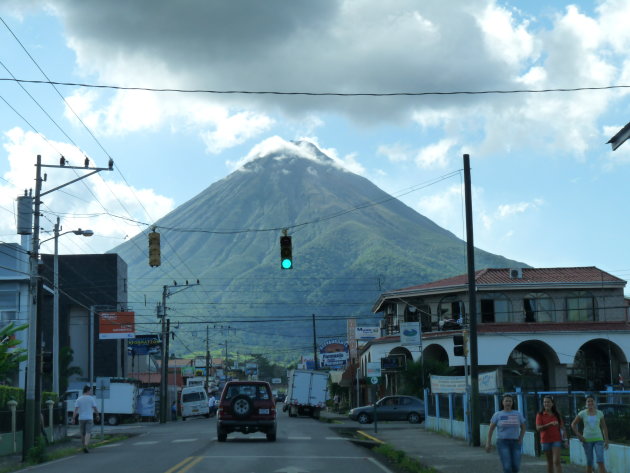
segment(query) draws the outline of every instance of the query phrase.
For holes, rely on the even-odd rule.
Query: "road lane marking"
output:
[[[187,457],[179,463],[167,470],[166,471],[165,473],[173,473],[188,463],[195,459],[195,457]]]
[[[148,445],[153,445],[159,443],[159,441],[142,441],[140,442],[136,442],[131,445],[133,445],[137,446]]]
[[[109,444],[100,446],[99,448],[104,448],[117,447],[123,445],[120,443],[112,443],[114,444]]]
[[[200,456],[201,457],[191,457],[195,459],[193,460],[188,463],[177,472],[178,473],[184,473],[197,464],[205,458]]]
[[[288,440],[312,440],[312,437],[303,436],[303,437],[298,436],[294,436],[292,437],[288,437]]]
[[[189,439],[178,439],[172,440],[172,443],[179,443],[190,442],[194,442],[198,440],[199,439],[193,438]]]
[[[374,464],[380,468],[386,473],[393,473],[392,470],[389,469],[374,458],[368,457],[367,459]]]
[[[325,437],[326,440],[346,440],[346,438],[342,437]]]

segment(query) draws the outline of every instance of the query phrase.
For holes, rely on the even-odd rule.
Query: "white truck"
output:
[[[96,391],[92,390],[96,400],[97,408],[104,416],[105,423],[112,425],[117,425],[123,419],[133,418],[137,416],[137,402],[139,391],[137,382],[126,378],[106,378],[109,382],[109,390],[105,391],[105,396],[104,400],[98,390],[99,386],[107,386],[107,383],[103,384],[98,377],[95,384]],[[78,397],[82,395],[82,388],[76,388],[67,390],[60,400],[65,402],[67,415],[69,423],[71,422],[75,407],[75,402]]]
[[[319,418],[321,409],[323,409],[328,398],[327,385],[329,376],[327,372],[307,370],[299,370],[295,369],[288,372],[288,390],[285,402],[285,405],[290,417],[303,416],[308,415],[314,418]]]

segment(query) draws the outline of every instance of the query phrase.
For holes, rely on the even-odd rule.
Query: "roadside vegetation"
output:
[[[394,464],[399,469],[407,473],[437,473],[434,469],[423,465],[415,459],[407,455],[404,451],[398,450],[388,444],[382,444],[371,449],[376,453],[386,458],[390,462]]]

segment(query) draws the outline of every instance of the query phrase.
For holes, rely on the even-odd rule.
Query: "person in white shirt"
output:
[[[78,417],[81,437],[84,452],[89,453],[88,447],[89,445],[91,430],[93,423],[93,417],[95,413],[97,422],[99,418],[99,412],[97,408],[96,402],[91,392],[91,387],[86,385],[83,389],[83,394],[75,401],[75,409],[73,415],[73,423],[76,423],[77,415]]]
[[[209,415],[212,416],[216,413],[217,408],[216,404],[217,402],[214,391],[208,399],[209,411]]]

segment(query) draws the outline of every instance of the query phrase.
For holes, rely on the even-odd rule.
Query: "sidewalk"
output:
[[[329,412],[322,412],[320,417],[339,421],[349,427],[361,431],[366,438],[377,439],[405,452],[409,456],[416,459],[422,464],[433,468],[442,473],[469,473],[501,471],[499,459],[495,447],[490,453],[486,453],[484,447],[470,447],[466,441],[452,438],[448,436],[425,430],[422,426],[415,425],[404,422],[378,422],[378,432],[374,433],[374,424],[362,425],[349,419],[345,416]],[[546,460],[542,457],[538,458],[522,455],[521,473],[540,473],[546,471]],[[586,468],[582,466],[562,464],[563,473],[583,473]]]

